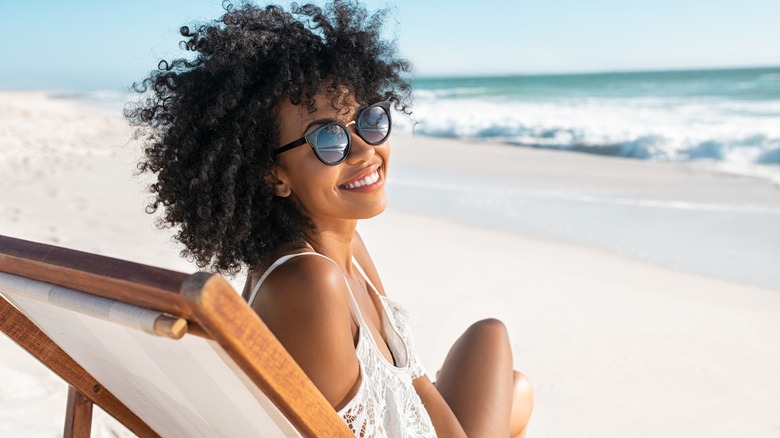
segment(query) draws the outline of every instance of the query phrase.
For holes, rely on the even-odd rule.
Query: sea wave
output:
[[[531,147],[567,150],[604,155],[661,161],[709,160],[744,165],[780,165],[780,101],[737,101],[717,98],[645,97],[621,98],[575,98],[534,100],[514,100],[489,96],[442,100],[434,95],[418,92],[412,120],[401,117],[397,128],[422,135],[474,139]]]
[[[432,89],[422,89],[415,92],[416,96],[421,99],[440,98],[453,98],[469,96],[482,96],[490,94],[490,89],[486,87],[454,87],[456,88]]]

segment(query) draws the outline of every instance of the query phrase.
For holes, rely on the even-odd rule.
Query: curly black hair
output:
[[[291,199],[276,197],[263,181],[274,165],[273,149],[279,145],[278,108],[282,98],[315,112],[315,94],[348,90],[361,105],[382,100],[392,101],[396,109],[409,114],[410,86],[405,76],[411,69],[409,62],[396,56],[395,45],[380,38],[386,10],[370,13],[361,5],[350,1],[335,0],[325,7],[291,4],[290,13],[275,5],[262,8],[248,3],[236,8],[227,3],[223,17],[196,28],[182,27],[182,49],[196,53],[194,57],[161,63],[143,82],[133,84],[133,89],[143,96],[125,109],[125,117],[137,128],[136,136],[144,139],[144,156],[138,164],[139,173],[157,173],[157,181],[148,187],[154,198],[145,209],[152,214],[162,205],[165,213],[156,221],[159,228],[179,228],[175,237],[185,246],[180,255],[221,273],[234,274],[245,265],[253,267],[264,261],[283,242],[302,242],[305,232],[314,228]]]

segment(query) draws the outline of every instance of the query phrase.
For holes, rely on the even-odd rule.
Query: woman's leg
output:
[[[533,408],[534,400],[534,395],[532,385],[526,376],[514,370],[513,398],[512,403],[510,426],[510,437],[515,438],[524,438]]]
[[[510,421],[515,389],[513,382],[512,355],[506,328],[500,321],[493,319],[486,319],[473,324],[455,343],[448,354],[440,371],[437,376],[436,387],[451,408],[469,437],[507,437],[510,433]]]

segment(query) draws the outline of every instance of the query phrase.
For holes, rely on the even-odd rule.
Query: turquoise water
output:
[[[752,101],[780,100],[780,67],[774,68],[749,69],[610,73],[488,77],[439,78],[422,78],[414,81],[415,90],[430,92],[440,98],[461,98],[500,97],[508,99],[522,99],[537,100],[567,98],[600,97],[614,98],[643,97],[719,98]]]
[[[399,127],[423,135],[475,139],[532,147],[571,150],[596,154],[665,161],[710,160],[730,170],[759,173],[775,172],[780,166],[780,67],[748,69],[488,77],[437,78],[419,78],[414,81],[415,112],[412,120],[400,120]]]

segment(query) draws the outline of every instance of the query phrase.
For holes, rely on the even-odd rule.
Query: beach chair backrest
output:
[[[92,388],[77,387],[88,399],[102,391],[111,394],[138,419],[123,419],[124,414],[107,411],[140,435],[154,434],[165,436],[209,437],[218,436],[352,436],[339,417],[256,315],[221,276],[204,273],[188,275],[95,255],[0,236],[0,293],[6,302],[4,313],[16,311],[34,323],[48,338],[97,382]],[[43,362],[56,371],[57,364]]]

